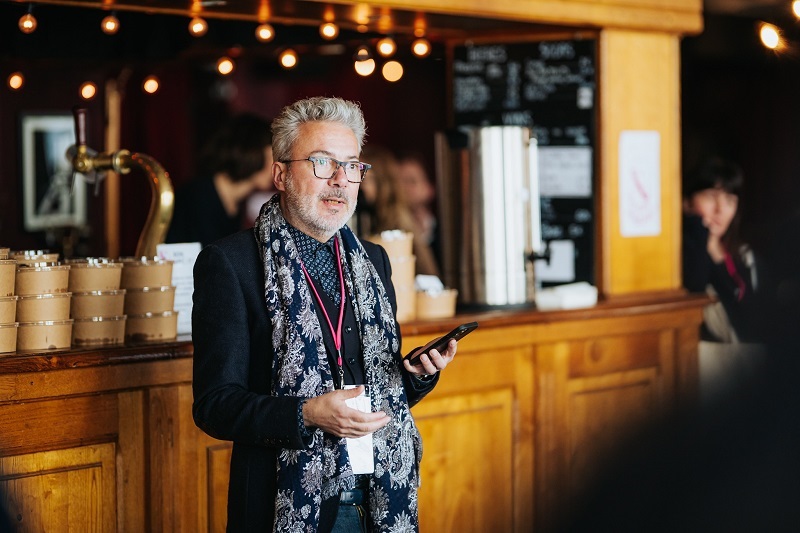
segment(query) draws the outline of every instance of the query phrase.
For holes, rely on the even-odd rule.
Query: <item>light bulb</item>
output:
[[[339,34],[339,29],[337,25],[332,22],[322,24],[319,28],[319,32],[322,37],[327,40],[331,40],[336,38]]]
[[[366,45],[361,45],[356,51],[354,55],[354,61],[364,61],[371,58],[372,56],[369,49]]]
[[[235,64],[229,57],[223,57],[218,60],[217,65],[217,70],[220,74],[224,75],[228,75],[233,72],[235,68]]]
[[[118,33],[120,23],[118,19],[114,14],[110,14],[104,18],[101,22],[101,28],[104,33],[111,35]]]
[[[355,70],[359,75],[363,76],[367,76],[371,75],[374,71],[376,67],[376,63],[374,59],[370,58],[365,60],[358,60],[354,62],[354,66]]]
[[[431,52],[431,47],[430,42],[424,38],[420,38],[413,41],[412,46],[412,51],[416,56],[420,57],[424,57],[428,56]]]
[[[96,85],[92,82],[86,82],[81,85],[80,90],[80,96],[86,100],[90,100],[96,95],[97,89]]]
[[[402,77],[403,73],[403,67],[399,62],[395,61],[389,61],[382,67],[382,72],[383,76],[387,81],[394,82],[398,81]]]
[[[208,25],[206,21],[202,18],[198,17],[191,18],[189,25],[189,30],[190,34],[196,37],[200,37],[206,34],[208,29]]]
[[[142,86],[144,91],[149,94],[153,94],[157,92],[159,88],[160,84],[159,80],[156,76],[153,75],[146,77],[144,81]]]
[[[800,0],[794,0],[792,4],[792,8],[794,15],[798,18],[800,18]]]
[[[279,59],[281,66],[287,69],[290,69],[296,66],[298,62],[298,57],[296,52],[292,49],[286,49],[280,54]]]
[[[780,48],[782,44],[782,38],[777,27],[771,24],[764,23],[761,26],[759,34],[762,44],[766,47],[774,50]]]
[[[8,87],[13,90],[18,90],[23,86],[24,82],[24,77],[21,72],[14,72],[7,78]]]
[[[388,57],[394,54],[396,50],[396,44],[394,40],[390,37],[386,37],[379,40],[377,44],[376,48],[378,52],[381,56]]]
[[[20,31],[26,34],[30,34],[36,30],[38,23],[36,18],[29,12],[20,18],[18,24]]]
[[[267,23],[264,23],[257,26],[255,33],[257,39],[261,42],[269,42],[273,40],[275,36],[275,32],[273,26]]]

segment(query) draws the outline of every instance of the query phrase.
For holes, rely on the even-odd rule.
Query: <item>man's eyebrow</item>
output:
[[[324,150],[315,150],[311,152],[310,158],[316,155],[321,155],[326,157],[335,158],[334,154],[328,151]],[[358,156],[350,156],[347,158],[342,161],[357,161],[359,160]]]

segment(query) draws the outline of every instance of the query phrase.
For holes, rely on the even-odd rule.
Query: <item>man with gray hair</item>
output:
[[[287,106],[273,122],[273,180],[278,193],[263,205],[254,228],[207,245],[196,261],[193,318],[194,366],[194,419],[199,428],[215,438],[233,441],[228,502],[228,531],[418,531],[417,491],[422,442],[409,409],[435,387],[439,372],[453,360],[457,346],[452,340],[442,354],[433,348],[414,365],[402,358],[390,262],[383,247],[359,240],[346,225],[355,208],[359,185],[371,167],[359,160],[366,129],[359,105],[337,98],[314,97]]]

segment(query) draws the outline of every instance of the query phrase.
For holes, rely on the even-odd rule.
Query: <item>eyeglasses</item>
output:
[[[312,163],[314,174],[316,178],[327,180],[333,178],[340,167],[344,170],[348,182],[355,183],[361,183],[372,165],[356,161],[341,161],[328,157],[311,156],[304,159],[284,160],[279,162],[288,164],[292,162],[309,161]]]

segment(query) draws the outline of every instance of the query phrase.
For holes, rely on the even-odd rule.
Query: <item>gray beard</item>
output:
[[[290,173],[285,180],[286,192],[285,198],[287,207],[296,217],[312,230],[317,233],[331,237],[349,221],[355,211],[357,202],[348,203],[348,211],[342,215],[341,222],[333,221],[317,215],[311,201],[296,193],[293,176]],[[342,192],[337,192],[332,195],[347,201],[346,193]],[[332,194],[326,194],[329,198]],[[319,200],[318,196],[314,201]]]

